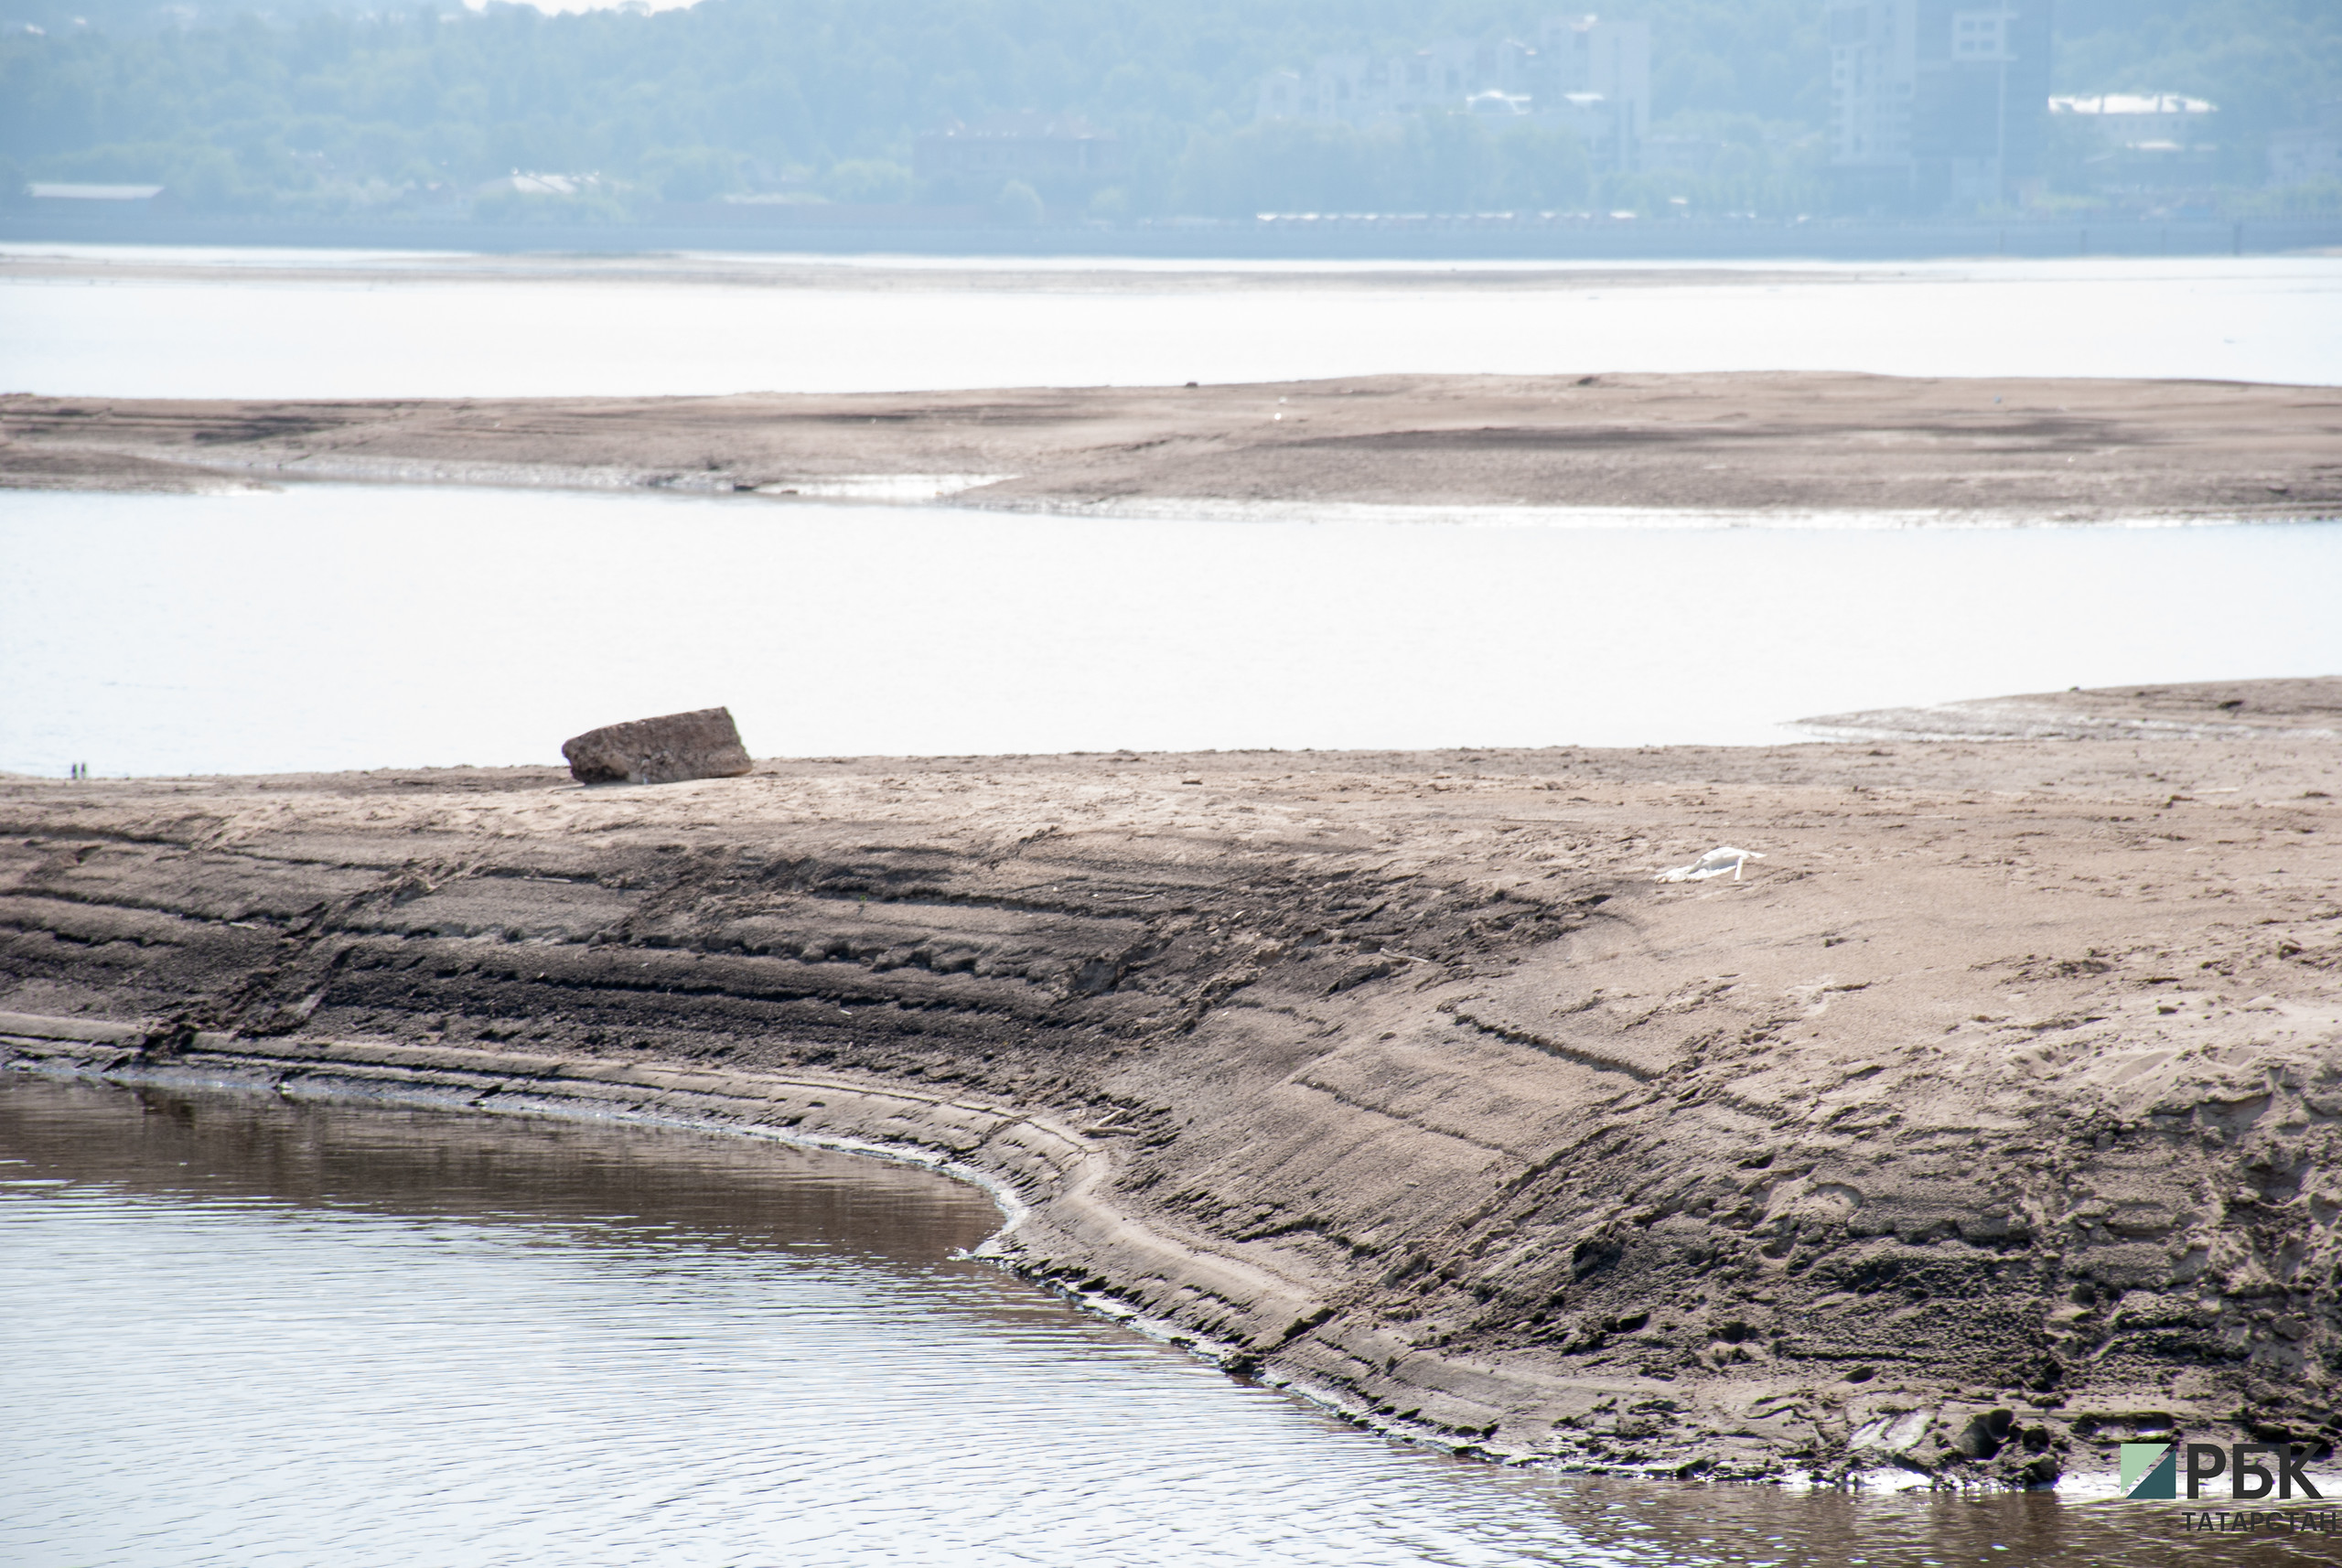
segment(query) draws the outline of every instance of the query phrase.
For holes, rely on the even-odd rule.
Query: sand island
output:
[[[2088,691],[1826,720],[1837,741],[1775,747],[780,760],[730,779],[583,789],[552,768],[95,782],[0,779],[0,1056],[18,1066],[528,1111],[660,1117],[920,1154],[993,1185],[1013,1212],[998,1248],[1015,1266],[1381,1429],[1482,1453],[1617,1472],[1747,1477],[1896,1466],[1961,1484],[2025,1484],[2111,1465],[2113,1443],[2159,1431],[2330,1443],[2342,1093],[2342,681]],[[1660,880],[1721,845],[1756,852],[1735,875]]]
[[[1847,373],[1588,374],[1548,377],[1376,376],[1278,384],[704,397],[269,402],[0,396],[0,487],[185,490],[305,479],[661,489],[773,498],[951,499],[955,505],[1067,510],[1354,505],[1863,510],[2078,522],[2135,519],[2332,517],[2342,506],[2342,389],[2207,381],[1900,378]]]

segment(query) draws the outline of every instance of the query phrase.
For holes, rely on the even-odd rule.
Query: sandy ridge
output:
[[[2342,515],[2342,390],[2210,382],[1911,379],[1826,373],[1547,376],[1381,376],[1279,384],[1169,388],[1027,389],[908,394],[274,403],[0,397],[0,487],[162,489],[308,479],[681,490],[787,499],[893,478],[900,499],[951,493],[954,504],[1137,515],[1167,507],[1616,508],[1870,513],[2066,521],[2163,518],[2301,518]]]

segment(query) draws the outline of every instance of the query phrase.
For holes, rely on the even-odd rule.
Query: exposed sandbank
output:
[[[737,780],[584,790],[548,768],[113,782],[0,781],[0,1005],[20,1057],[59,1051],[145,1070],[274,1074],[295,1090],[378,1081],[510,1105],[535,1095],[921,1147],[1006,1184],[1031,1213],[1010,1237],[1020,1265],[1176,1325],[1373,1422],[1581,1466],[1747,1475],[1885,1462],[1883,1418],[1924,1410],[1898,1462],[1965,1481],[2111,1466],[2111,1444],[2141,1430],[2331,1439],[2342,1114],[2342,851],[2335,844],[2342,680],[2126,690],[2031,699],[2112,739],[1846,743],[1767,748],[777,760]],[[1652,881],[1719,843],[1764,853],[1737,880]],[[1990,1462],[1955,1456],[1971,1418],[2002,1408],[2024,1434]]]
[[[2182,381],[1918,379],[1788,372],[1559,377],[1379,376],[1283,384],[888,394],[757,394],[709,398],[285,402],[0,397],[0,487],[171,490],[306,479],[666,489],[779,497],[860,496],[992,507],[1101,510],[1180,503],[1640,508],[1896,512],[2085,522],[2126,518],[2293,518],[2342,515],[2342,389]]]

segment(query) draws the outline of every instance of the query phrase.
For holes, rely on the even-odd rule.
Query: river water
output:
[[[2183,1535],[2175,1505],[1796,1493],[1771,1487],[1653,1485],[1502,1469],[1371,1438],[1288,1396],[1245,1383],[965,1255],[999,1219],[982,1194],[912,1166],[687,1132],[125,1090],[0,1074],[0,1559],[18,1568],[286,1568],[502,1564],[1471,1564],[2158,1565],[2331,1561],[2315,1544]]]
[[[2342,533],[2334,526],[1950,530],[1908,518],[1388,512],[1321,507],[1079,519],[734,499],[322,486],[232,496],[6,495],[0,502],[0,771],[158,774],[554,761],[563,737],[626,716],[728,703],[757,755],[924,755],[1074,750],[1759,743],[1811,714],[2079,685],[2326,673],[2342,667]],[[0,387],[89,395],[322,396],[700,392],[1238,381],[1375,372],[1845,369],[1903,374],[2201,376],[2328,383],[2342,375],[2342,257],[1611,268],[1313,265],[760,257],[506,257],[15,245],[0,248]]]
[[[363,397],[696,393],[1232,382],[1408,372],[1542,374],[1628,371],[1839,370],[1905,375],[2180,377],[2310,383],[2342,381],[2342,257],[1708,266],[1313,266],[1305,287],[1274,265],[986,263],[757,257],[518,259],[14,245],[0,251],[0,390],[109,397]]]
[[[597,724],[728,703],[754,756],[1005,754],[1072,750],[1766,743],[1798,738],[1782,722],[1850,709],[2120,682],[2320,674],[2342,668],[2342,524],[1978,529],[1837,526],[1724,526],[1714,517],[1423,522],[1298,516],[1089,518],[732,498],[303,485],[220,497],[12,493],[0,505],[0,770],[61,776],[77,760],[103,775],[559,762],[559,742]]]
[[[994,1563],[2133,1565],[2332,1561],[2319,1545],[2183,1535],[2170,1505],[1821,1494],[1541,1477],[1379,1442],[963,1256],[997,1221],[982,1196],[911,1167],[673,1132],[154,1094],[0,1078],[0,1560],[14,1566]],[[225,496],[6,495],[0,501],[0,771],[157,773],[553,761],[563,736],[617,718],[727,702],[759,755],[1766,741],[1807,714],[2081,684],[2317,673],[2342,667],[2342,526],[1939,530],[1882,519],[1275,516],[1071,518],[727,499],[312,486]],[[940,288],[451,278],[410,257],[357,282],[295,256],[267,277],[0,276],[0,386],[81,395],[350,396],[849,389],[1248,380],[1388,371],[1835,368],[1924,374],[2196,375],[2330,382],[2342,364],[2342,262],[1995,263],[1702,278],[1407,285],[1187,286]]]

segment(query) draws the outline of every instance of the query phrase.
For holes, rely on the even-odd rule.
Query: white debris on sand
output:
[[[1729,873],[1735,881],[1740,880],[1744,863],[1767,858],[1763,854],[1731,846],[1718,846],[1703,854],[1692,864],[1661,871],[1652,880],[1666,883],[1703,880]]]

